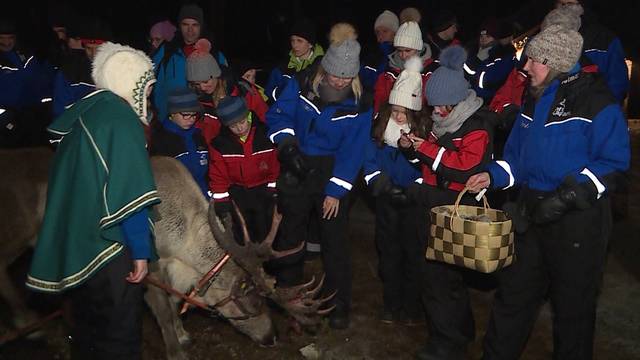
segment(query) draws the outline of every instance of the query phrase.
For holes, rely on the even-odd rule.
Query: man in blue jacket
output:
[[[612,192],[613,176],[629,168],[630,154],[629,135],[622,110],[602,79],[594,74],[581,72],[578,63],[584,41],[578,32],[552,24],[531,40],[526,50],[529,59],[525,67],[531,78],[529,93],[506,144],[503,159],[489,164],[486,171],[469,178],[467,185],[473,192],[485,188],[504,189],[520,185],[520,198],[516,207],[510,212],[519,235],[515,245],[516,262],[499,273],[499,286],[484,344],[484,359],[517,359],[523,350],[539,309],[548,294],[554,311],[554,359],[592,359],[597,296],[604,266],[607,240],[612,225],[608,193]]]
[[[202,9],[196,4],[186,4],[181,7],[178,17],[178,24],[180,31],[171,42],[164,42],[160,48],[152,55],[157,81],[153,93],[153,99],[154,105],[157,111],[156,118],[162,120],[168,117],[167,106],[168,95],[172,90],[187,87],[186,66],[186,59],[195,49],[195,43],[205,34],[204,27],[204,14]],[[211,52],[219,65],[228,66],[227,60],[221,52],[212,49]]]

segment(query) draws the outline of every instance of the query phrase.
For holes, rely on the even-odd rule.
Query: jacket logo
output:
[[[567,117],[571,115],[571,112],[569,111],[565,111],[565,107],[566,99],[561,100],[558,105],[552,113],[552,116],[563,117]]]
[[[268,164],[264,161],[261,161],[259,164],[259,170],[264,171],[268,170],[269,168]]]

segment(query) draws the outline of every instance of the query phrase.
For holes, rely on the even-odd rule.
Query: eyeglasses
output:
[[[192,118],[197,116],[199,114],[195,113],[185,113],[181,112],[180,115],[185,118]]]

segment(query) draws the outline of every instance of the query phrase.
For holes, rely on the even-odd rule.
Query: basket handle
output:
[[[460,202],[465,193],[469,190],[468,187],[465,186],[462,191],[461,190],[454,204],[454,206],[452,220],[454,216],[460,217],[459,216],[458,210],[460,203]],[[485,212],[490,209],[490,208],[486,195],[483,195],[483,205]]]

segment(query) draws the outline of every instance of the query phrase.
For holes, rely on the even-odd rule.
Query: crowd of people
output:
[[[274,247],[279,250],[292,249],[306,241],[306,249],[267,266],[281,287],[302,284],[306,255],[319,251],[326,277],[323,294],[337,293],[330,301],[329,327],[338,330],[350,328],[352,296],[352,256],[348,233],[349,209],[359,190],[373,198],[383,306],[378,317],[383,323],[427,324],[428,341],[416,354],[417,359],[463,359],[476,332],[463,268],[425,259],[431,208],[454,203],[460,191],[507,190],[501,198],[516,228],[515,263],[497,272],[498,287],[484,341],[483,359],[517,359],[522,353],[540,306],[549,298],[554,310],[554,359],[592,359],[596,304],[611,223],[609,194],[615,189],[617,175],[629,169],[629,134],[620,105],[629,87],[621,41],[596,21],[594,15],[577,0],[559,0],[542,22],[540,31],[516,52],[512,24],[505,19],[487,18],[473,43],[465,46],[455,37],[459,26],[454,13],[442,10],[426,25],[418,9],[406,8],[398,15],[386,9],[372,22],[378,47],[362,49],[356,28],[345,22],[335,24],[327,36],[330,45],[324,50],[312,21],[303,17],[290,29],[290,50],[273,68],[264,87],[257,81],[258,66],[250,58],[230,62],[207,36],[204,10],[192,3],[182,6],[174,24],[166,19],[150,27],[148,53],[115,43],[107,26],[96,21],[82,28],[52,24],[60,39],[59,64],[52,64],[21,52],[14,28],[8,20],[0,23],[0,116],[5,144],[41,141],[40,134],[27,140],[16,131],[28,131],[24,124],[44,124],[58,145],[49,183],[48,204],[27,284],[33,290],[53,292],[71,291],[74,308],[74,355],[78,358],[140,357],[142,281],[154,256],[149,211],[160,200],[152,180],[148,154],[174,157],[186,167],[219,217],[233,214],[233,200],[245,217],[252,241],[261,241],[269,231],[274,210],[284,215]],[[474,196],[464,195],[462,204],[475,205]]]

